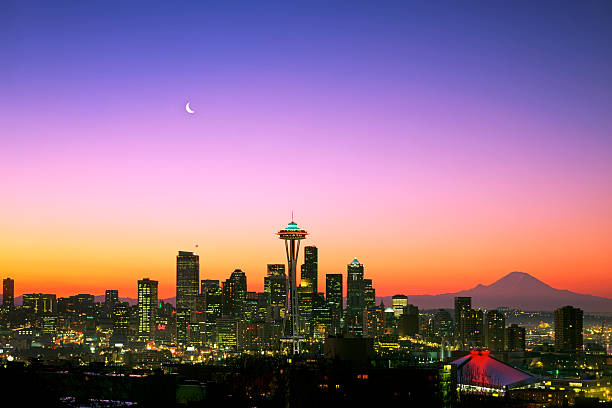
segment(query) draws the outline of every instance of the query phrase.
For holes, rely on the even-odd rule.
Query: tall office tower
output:
[[[301,335],[306,337],[310,337],[312,333],[313,325],[313,309],[314,297],[317,293],[313,293],[309,287],[305,286],[300,286],[298,289],[298,297],[299,319],[299,330]]]
[[[363,335],[367,337],[378,337],[384,335],[384,306],[381,302],[381,305],[368,308],[364,313],[364,324]]]
[[[176,261],[177,273],[176,296],[176,309],[183,308],[191,310],[195,307],[195,303],[196,297],[199,293],[199,255],[192,252],[179,251]]]
[[[267,275],[264,279],[264,293],[267,295],[270,306],[274,309],[272,310],[273,318],[277,319],[283,316],[286,310],[287,302],[287,277],[285,273],[285,264],[267,264]]]
[[[313,309],[312,313],[313,327],[313,336],[316,341],[322,341],[326,338],[328,334],[336,334],[331,332],[332,325],[331,316],[330,305],[326,302],[324,293],[313,294]]]
[[[105,291],[105,304],[109,306],[111,306],[119,301],[118,290],[114,289],[110,289]]]
[[[304,246],[304,262],[301,266],[301,282],[300,286],[305,287],[307,292],[313,293],[317,293],[318,289],[318,250],[316,246]]]
[[[369,308],[374,307],[376,306],[375,291],[372,284],[372,279],[364,279],[364,297],[365,309]]]
[[[470,316],[467,321],[469,325],[468,334],[468,344],[472,347],[484,347],[484,312],[480,309],[474,310],[473,308],[470,312]]]
[[[505,347],[506,351],[525,351],[525,334],[526,332],[524,327],[521,327],[516,324],[512,324],[505,328]]]
[[[216,340],[216,322],[222,315],[222,292],[219,284],[219,280],[201,280],[201,291],[204,296],[205,308],[205,333],[202,340],[207,344],[213,344]]]
[[[145,340],[153,339],[156,326],[156,322],[158,303],[158,281],[151,280],[147,278],[138,281],[138,303],[137,307],[138,313],[138,339]]]
[[[288,278],[289,284],[289,291],[288,308],[291,324],[291,332],[290,336],[286,336],[292,344],[293,354],[298,354],[300,350],[299,321],[299,314],[297,292],[297,281],[296,277],[299,252],[299,244],[301,240],[305,239],[308,234],[306,231],[298,227],[297,223],[292,220],[286,227],[278,232],[279,239],[284,240],[288,264],[288,268],[289,274]]]
[[[504,314],[496,310],[491,310],[486,313],[485,334],[485,346],[492,351],[501,351],[505,350],[505,319]]]
[[[129,304],[126,302],[118,302],[113,305],[112,318],[113,328],[112,337],[112,341],[116,343],[123,343],[127,341],[127,337],[129,333]]]
[[[573,352],[582,350],[583,344],[583,312],[581,309],[570,306],[566,306],[555,310],[554,314],[555,344],[555,350],[562,352]]]
[[[408,297],[405,295],[401,294],[397,294],[397,295],[392,296],[392,304],[391,306],[394,311],[395,317],[398,318],[402,315],[404,314],[405,307],[408,305]]]
[[[14,280],[10,278],[5,278],[3,281],[3,306],[12,308],[13,306],[14,308]]]
[[[343,281],[342,274],[326,274],[326,302],[329,306],[331,317],[331,327],[330,334],[335,335],[339,334],[340,328],[340,321],[342,316],[343,304]]]
[[[228,279],[224,281],[222,290],[223,294],[223,304],[222,309],[223,315],[229,315],[233,317],[238,321],[242,319],[246,310],[247,277],[245,273],[239,269],[235,269]]]
[[[199,293],[199,255],[192,252],[183,251],[179,251],[176,260],[176,310],[177,342],[181,345],[185,345],[189,343],[190,339],[191,323],[195,323],[195,313],[197,297]]]
[[[463,345],[467,344],[467,329],[469,325],[467,321],[470,315],[471,305],[471,297],[455,297],[454,300],[455,328],[455,334],[459,341],[459,343]]]
[[[356,257],[351,263],[347,265],[347,306],[346,310],[347,322],[347,329],[349,333],[359,335],[362,333],[363,325],[363,312],[365,308],[364,277],[364,266],[361,264]]]

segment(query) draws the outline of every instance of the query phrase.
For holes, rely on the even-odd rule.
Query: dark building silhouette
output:
[[[317,293],[318,289],[318,250],[316,246],[304,246],[304,262],[301,266],[301,282],[300,286],[306,288],[306,291],[313,293]]]
[[[105,291],[105,304],[112,307],[112,305],[113,305],[119,301],[119,299],[118,290],[114,289],[109,289]]]
[[[343,307],[343,279],[342,274],[326,274],[326,297],[325,299],[330,311],[331,327],[330,334],[338,334],[340,327],[340,323]]]
[[[113,305],[112,314],[112,336],[111,338],[114,343],[122,343],[126,342],[129,332],[129,305],[124,302],[118,302]]]
[[[469,341],[470,333],[472,330],[473,322],[471,321],[472,317],[471,308],[471,297],[455,297],[454,301],[455,327],[455,332],[460,344],[467,345]]]
[[[270,306],[277,307],[286,310],[287,308],[287,277],[285,271],[285,264],[267,264],[267,275],[264,279],[264,292],[268,295]]]
[[[179,251],[176,260],[176,312],[177,342],[182,345],[187,345],[190,341],[191,324],[195,323],[195,313],[197,297],[199,293],[199,255],[192,252]]]
[[[204,343],[211,345],[215,343],[216,339],[216,322],[222,315],[222,291],[218,280],[201,280],[201,292],[204,297],[205,311],[205,329],[204,333],[201,333]]]
[[[486,313],[485,334],[485,347],[492,351],[503,351],[505,348],[505,316],[500,312],[496,310],[491,310]]]
[[[3,306],[12,308],[13,306],[14,308],[14,280],[10,278],[5,278],[3,281]]]
[[[438,339],[444,339],[448,341],[453,337],[454,332],[453,325],[453,321],[451,315],[447,310],[443,309],[439,309],[435,314],[432,320],[432,327],[431,327],[433,336]]]
[[[554,314],[555,342],[555,350],[563,352],[574,352],[582,349],[583,343],[583,312],[581,309],[570,306],[566,306],[555,310]]]
[[[238,320],[242,319],[244,315],[246,306],[245,307],[247,288],[247,281],[246,274],[239,269],[235,269],[228,279],[224,281],[222,290],[223,292],[223,307],[222,309],[223,315],[231,316]]]
[[[364,279],[364,305],[366,309],[372,307],[376,307],[375,290],[373,286],[372,279]]]
[[[365,307],[364,268],[363,266],[356,257],[351,263],[347,265],[347,302],[346,313],[347,331],[352,334],[358,335],[362,334],[363,324],[363,314]]]
[[[526,332],[524,327],[521,327],[516,324],[512,324],[505,328],[505,345],[506,351],[525,351],[525,334]]]
[[[397,318],[398,332],[398,336],[413,336],[419,333],[419,312],[417,307],[413,305],[409,304],[404,308],[403,313]]]

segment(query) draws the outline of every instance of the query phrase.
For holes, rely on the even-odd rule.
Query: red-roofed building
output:
[[[502,394],[509,389],[518,388],[539,382],[541,378],[510,366],[490,356],[489,351],[485,350],[472,350],[470,354],[454,361],[451,364],[455,365],[457,369],[457,380],[460,390],[467,392],[483,392],[498,393]]]

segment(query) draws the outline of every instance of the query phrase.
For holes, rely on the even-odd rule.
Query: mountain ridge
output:
[[[472,307],[490,309],[500,307],[506,307],[536,311],[551,311],[559,307],[570,305],[580,308],[589,313],[612,313],[612,299],[604,297],[578,293],[563,289],[556,289],[526,272],[513,271],[507,274],[489,285],[479,284],[470,289],[434,295],[422,295],[408,294],[408,301],[422,309],[454,308],[454,296],[472,296]],[[386,305],[391,305],[391,296],[376,297],[377,305],[382,301]],[[137,299],[126,297],[119,300],[133,305],[137,303]],[[175,304],[175,297],[160,299],[167,303]],[[95,295],[95,302],[104,301],[105,295]],[[16,298],[16,304],[22,304],[22,295]]]
[[[557,289],[527,273],[515,271],[507,274],[489,285],[479,284],[470,289],[435,295],[408,295],[408,302],[416,305],[421,309],[454,308],[454,296],[467,296],[472,297],[472,306],[489,309],[500,307],[507,307],[525,310],[532,310],[551,311],[566,305],[570,305],[581,308],[586,312],[597,313],[612,313],[612,299],[604,297],[578,293],[563,289]],[[382,300],[385,304],[391,304],[391,296],[377,298],[378,303]]]

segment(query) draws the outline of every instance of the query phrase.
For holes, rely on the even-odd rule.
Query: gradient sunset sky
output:
[[[297,222],[311,233],[306,243],[319,246],[319,290],[324,291],[324,273],[346,273],[346,266],[356,255],[380,295],[450,292],[493,282],[510,271],[525,271],[558,288],[612,298],[612,1],[411,2],[407,1],[285,2],[184,1],[155,5],[150,2],[4,0],[0,5],[0,277],[14,277],[16,293],[97,294],[117,287],[121,296],[136,296],[138,278],[159,279],[161,297],[175,296],[175,253],[199,246],[201,278],[226,279],[235,267],[247,272],[249,290],[262,290],[266,264],[285,262],[284,247],[274,234],[288,222],[293,209]],[[183,108],[188,100],[197,114],[188,115]]]

